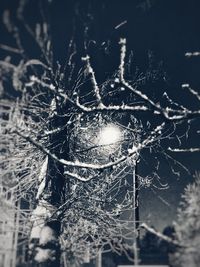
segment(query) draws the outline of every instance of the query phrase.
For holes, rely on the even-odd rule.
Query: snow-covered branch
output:
[[[149,232],[155,235],[162,240],[163,240],[176,246],[180,246],[180,245],[176,240],[169,237],[157,231],[153,228],[148,226],[146,223],[142,223],[140,226],[140,227],[145,229]]]
[[[169,147],[168,150],[172,152],[179,152],[177,153],[181,152],[185,153],[186,152],[190,152],[191,153],[196,152],[200,152],[200,148],[195,147],[197,148],[173,148]]]

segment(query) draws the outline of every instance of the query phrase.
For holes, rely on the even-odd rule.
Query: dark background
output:
[[[191,108],[197,108],[198,104],[195,98],[189,97],[181,88],[181,84],[186,83],[190,83],[191,87],[197,90],[200,88],[200,77],[199,73],[200,61],[200,57],[192,58],[186,58],[184,53],[189,52],[200,51],[200,4],[199,0],[117,0],[83,0],[81,1],[53,0],[51,1],[41,1],[43,6],[49,5],[48,9],[44,8],[45,14],[50,22],[53,42],[54,55],[55,59],[63,63],[67,54],[67,49],[70,39],[74,34],[80,56],[83,56],[85,52],[83,48],[84,32],[85,26],[89,26],[89,31],[88,35],[90,40],[89,51],[91,55],[95,57],[95,68],[99,82],[102,80],[104,75],[109,75],[116,69],[119,62],[119,51],[118,44],[120,37],[127,37],[127,51],[133,51],[134,62],[138,67],[144,73],[149,59],[148,54],[154,55],[154,62],[162,62],[162,69],[166,76],[165,86],[170,94],[182,103]],[[191,175],[181,169],[180,178],[173,174],[169,169],[168,163],[163,161],[160,173],[163,182],[168,182],[170,188],[166,190],[160,190],[149,188],[145,188],[140,191],[140,219],[147,221],[161,231],[167,225],[172,224],[172,221],[176,219],[176,210],[180,199],[180,195],[186,185],[192,180],[192,176],[199,168],[199,153],[186,155],[180,154],[174,156],[190,169]],[[32,1],[29,2],[31,7],[27,11],[27,17],[31,24],[36,23],[40,15],[39,7],[39,1]],[[186,147],[199,146],[199,142],[196,125],[190,133],[191,137],[185,142]],[[1,13],[8,8],[13,15],[16,11],[17,1],[9,0],[0,2]],[[6,32],[1,24],[0,30],[1,34],[0,38],[0,42],[6,44],[12,44],[12,40]],[[138,167],[138,173],[145,173],[149,167],[141,162]],[[27,39],[30,53],[34,53],[34,46],[31,40]],[[1,59],[6,56],[6,52],[1,52]],[[119,28],[115,27],[120,24],[125,21],[127,22]],[[154,92],[154,88],[148,88]]]

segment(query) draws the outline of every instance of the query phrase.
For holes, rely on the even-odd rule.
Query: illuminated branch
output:
[[[164,128],[165,124],[164,122],[163,124],[159,126],[153,131],[152,132],[149,137],[142,142],[137,145],[138,146],[133,146],[132,149],[129,149],[128,154],[123,156],[122,156],[116,160],[115,161],[104,164],[92,164],[81,162],[75,161],[77,162],[70,161],[66,161],[68,160],[58,158],[56,155],[52,153],[43,146],[30,137],[30,135],[26,135],[21,132],[18,130],[16,130],[16,133],[22,137],[26,139],[26,140],[34,145],[44,153],[65,166],[81,168],[90,169],[100,171],[120,164],[127,160],[127,159],[132,157],[140,152],[140,150],[146,147],[154,142],[157,134],[160,134],[161,130]],[[68,174],[76,178],[81,179],[80,176],[72,173],[66,172]],[[87,178],[86,181],[88,180]]]

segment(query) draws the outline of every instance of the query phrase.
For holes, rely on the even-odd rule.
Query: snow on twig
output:
[[[142,223],[140,226],[140,227],[145,229],[149,232],[155,235],[161,239],[176,246],[180,246],[180,244],[175,240],[157,231],[153,228],[148,226],[146,223]]]
[[[174,148],[168,147],[168,150],[172,152],[177,152],[177,153],[181,152],[179,153],[184,152],[185,153],[186,152],[190,152],[191,153],[196,152],[200,152],[200,148]]]

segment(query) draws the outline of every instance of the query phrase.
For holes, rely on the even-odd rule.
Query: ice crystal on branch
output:
[[[182,140],[189,132],[180,135],[177,128],[185,122],[196,120],[200,114],[200,109],[194,110],[179,103],[164,92],[162,100],[153,96],[150,91],[146,92],[143,88],[145,77],[137,72],[130,75],[131,65],[128,58],[127,40],[123,37],[118,42],[118,55],[119,63],[115,71],[104,79],[97,78],[95,61],[89,51],[86,40],[84,40],[84,51],[78,51],[76,41],[72,39],[69,43],[69,54],[64,64],[58,63],[53,52],[53,45],[50,34],[50,24],[44,21],[44,17],[38,19],[34,26],[29,24],[25,10],[30,4],[22,0],[14,18],[5,10],[3,21],[8,31],[14,39],[12,45],[2,44],[0,48],[7,52],[16,54],[15,58],[5,56],[0,62],[1,90],[2,95],[1,138],[3,146],[2,161],[2,180],[9,184],[15,192],[17,199],[24,198],[35,206],[29,219],[32,223],[30,248],[33,251],[33,243],[37,240],[34,259],[38,262],[45,261],[55,262],[59,265],[61,251],[64,251],[69,262],[73,260],[84,261],[85,254],[89,252],[91,259],[96,256],[99,249],[112,250],[119,254],[124,252],[128,255],[129,242],[137,233],[137,229],[133,228],[134,220],[125,217],[127,211],[131,211],[135,208],[132,176],[136,163],[143,160],[145,155],[155,162],[150,173],[144,177],[138,176],[141,186],[148,187],[157,183],[160,188],[167,188],[157,173],[160,167],[162,159],[173,162],[175,166],[185,168],[167,152],[183,151]],[[30,52],[24,36],[29,36],[34,44],[34,51]],[[195,90],[186,85],[182,87],[199,100],[199,96]],[[39,225],[35,219],[34,215],[38,215]],[[171,169],[175,174],[180,172],[176,169]],[[50,238],[45,238],[48,231]],[[23,31],[19,28],[22,23]],[[197,151],[192,148],[190,152]],[[172,149],[171,142],[175,145]]]

